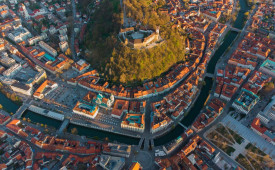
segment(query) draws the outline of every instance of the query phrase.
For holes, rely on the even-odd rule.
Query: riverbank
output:
[[[6,95],[4,96],[10,99],[10,100],[18,105],[22,105],[22,103],[23,103],[21,98],[19,97],[13,92],[12,93],[8,91],[10,90],[6,89],[8,88],[6,87],[0,83],[0,93],[4,95]]]
[[[233,26],[234,27],[238,29],[243,29],[244,26],[247,20],[246,16],[245,18],[245,13],[249,11],[252,8],[248,6],[247,1],[248,0],[239,0],[240,8],[240,10]]]
[[[68,127],[67,128],[67,132],[71,132],[71,129],[76,128],[79,136],[85,136],[89,138],[97,140],[114,142],[122,143],[130,145],[138,145],[140,139],[138,138],[131,137],[117,134],[110,132],[100,130],[91,128],[85,127],[70,123]],[[107,141],[106,139],[107,137]]]
[[[213,79],[207,77],[204,79],[206,83],[202,88],[197,100],[195,102],[188,113],[181,121],[182,124],[188,127],[192,124],[195,119],[200,112],[201,108],[203,108],[204,105],[206,100],[207,99],[213,83]],[[178,124],[178,125],[166,134],[154,139],[154,142],[155,146],[159,146],[167,143],[171,141],[171,139],[174,139],[178,137],[183,133],[185,129]]]
[[[139,138],[136,138],[113,133],[114,132],[109,132],[102,130],[86,127],[74,124],[75,123],[70,123],[67,128],[66,131],[67,133],[71,133],[72,128],[76,128],[78,132],[77,135],[81,136],[85,136],[89,138],[103,141],[107,141],[106,140],[107,137],[109,142],[116,142],[123,143],[131,145],[137,145],[139,141]],[[22,115],[22,119],[30,119],[30,121],[34,124],[41,124],[49,126],[47,127],[49,128],[57,130],[59,129],[62,123],[62,121],[61,121],[47,117],[37,113],[28,110]]]
[[[216,65],[218,61],[223,54],[228,48],[231,44],[238,34],[237,32],[233,31],[229,31],[225,36],[223,41],[220,46],[216,51],[215,53],[209,62],[207,68],[207,73],[209,73],[214,74]]]
[[[200,93],[195,102],[191,108],[185,116],[181,121],[182,124],[188,127],[192,125],[196,118],[200,113],[201,109],[203,109],[204,106],[210,94],[211,89],[213,85],[213,81],[211,78],[205,77],[204,80],[207,84],[201,88]],[[225,32],[225,35],[223,39],[219,39],[219,40],[217,44],[221,41],[222,41],[221,45],[217,48],[211,57],[207,67],[207,73],[214,74],[217,62],[218,62],[221,56],[225,53],[236,38],[238,34],[237,32],[228,30],[230,31]],[[177,127],[172,127],[170,131],[154,139],[155,146],[159,146],[164,144],[168,142],[172,139],[174,139],[181,135],[184,131],[183,127],[179,125],[175,126]]]
[[[57,130],[59,129],[62,123],[61,121],[51,118],[47,117],[37,113],[33,112],[29,110],[27,110],[27,111],[23,113],[22,118],[22,119],[27,118],[25,119],[30,119],[32,123],[38,124],[36,123],[47,125],[49,127],[51,127]]]
[[[10,113],[14,113],[18,110],[19,106],[18,104],[14,102],[10,99],[4,94],[0,91],[0,103],[3,107],[6,112]]]
[[[116,134],[112,132],[108,132],[104,130],[100,130],[71,124],[70,123],[67,130],[69,133],[72,128],[77,128],[79,135],[82,135],[103,140],[107,137],[111,141],[117,141],[122,143],[131,144],[138,144],[139,139]],[[199,114],[205,103],[209,95],[209,91],[213,85],[213,80],[210,78],[205,78],[206,85],[203,86],[198,97],[188,114],[180,121],[186,126],[190,126]],[[228,48],[238,34],[237,32],[231,31],[225,37],[222,43],[212,57],[208,64],[207,69],[207,73],[214,74],[216,66],[218,61],[222,55]],[[31,121],[55,127],[57,129],[60,127],[61,123],[60,121],[55,122],[55,120],[46,117],[33,112],[27,111],[21,116],[31,119]],[[158,138],[154,139],[154,142],[156,146],[164,144],[171,141],[179,136],[184,132],[184,128],[179,125],[177,125],[170,131],[163,135]],[[4,95],[0,92],[0,102],[3,106],[5,108],[10,112],[15,113],[19,107],[16,103],[12,102]],[[245,17],[240,15],[243,13],[243,15],[245,10],[239,13],[238,16],[244,23],[243,17]],[[234,24],[241,27],[241,22],[240,24],[237,19]],[[244,0],[240,0],[240,3],[244,2]]]
[[[110,141],[116,141],[128,144],[138,144],[139,138],[133,138],[125,136],[121,136],[110,132],[94,129],[88,127],[84,127],[77,125],[69,124],[67,131],[69,132],[73,128],[78,128],[78,134],[82,136],[82,135],[90,137],[96,139],[105,140],[106,137],[108,137]],[[187,126],[191,125],[196,118],[200,111],[204,106],[205,102],[209,95],[209,91],[214,81],[210,78],[205,78],[206,83],[202,88],[197,100],[195,102],[188,114],[182,119],[182,123]],[[211,67],[215,67],[216,64],[219,58],[226,50],[231,43],[235,38],[235,36],[232,37],[232,32],[228,32],[224,39],[222,44],[213,55],[210,60],[207,68]],[[48,126],[52,126],[58,129],[62,123],[46,117],[33,112],[28,111],[22,116],[31,119],[31,121],[41,124],[47,124]],[[155,146],[162,145],[178,137],[184,132],[184,128],[178,125],[167,133],[154,140]]]

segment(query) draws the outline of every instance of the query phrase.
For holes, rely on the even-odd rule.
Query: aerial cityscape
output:
[[[213,170],[268,170],[275,169],[275,7],[275,0],[0,0],[0,162],[0,170],[28,169],[33,170],[87,170]]]

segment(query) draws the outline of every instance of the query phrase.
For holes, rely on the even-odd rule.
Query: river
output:
[[[185,116],[181,122],[181,123],[187,127],[191,125],[199,114],[205,103],[211,89],[213,82],[213,80],[209,78],[205,78],[206,85],[202,87],[202,89],[200,94],[197,100],[194,105],[191,109],[186,117]],[[219,59],[228,48],[237,36],[238,32],[233,31],[229,31],[225,37],[222,43],[219,47],[215,52],[207,66],[207,73],[214,74],[216,65]],[[179,125],[178,124],[175,128],[166,134],[158,138],[154,139],[154,142],[155,146],[159,146],[165,144],[181,135],[184,131],[183,127]],[[240,29],[242,29],[246,20],[245,19],[243,14],[249,10],[250,10],[246,2],[246,0],[240,0],[240,5],[241,9],[238,14],[237,18],[234,24],[233,23],[233,27]]]
[[[68,132],[74,127],[78,129],[78,135],[84,135],[88,137],[103,140],[107,137],[109,141],[114,141],[121,142],[127,144],[131,144],[135,145],[138,144],[139,139],[116,134],[99,130],[78,126],[70,124],[68,127]],[[189,113],[189,114],[180,122],[186,126],[190,126],[196,118],[202,109],[211,89],[213,82],[212,78],[205,78],[206,83],[202,88],[201,92],[197,100],[194,104]],[[222,43],[213,56],[210,61],[207,68],[207,73],[214,74],[216,64],[221,56],[228,48],[232,42],[236,37],[238,33],[231,30],[225,37]],[[23,117],[30,118],[33,122],[46,124],[53,127],[57,129],[61,126],[61,122],[35,113],[30,111],[26,111],[23,115]],[[182,134],[184,130],[179,124],[175,128],[166,134],[158,138],[154,139],[154,144],[157,146],[162,145],[174,139]],[[240,0],[241,11],[240,11],[234,24],[234,27],[241,29],[245,20],[244,17],[244,13],[249,10],[249,8],[244,0]],[[15,113],[19,106],[13,102],[0,92],[0,102],[7,111]]]
[[[0,91],[0,103],[4,108],[7,112],[12,113],[10,112],[15,113],[16,113],[17,109],[18,111],[19,106],[8,98],[2,93]]]
[[[205,103],[208,97],[213,84],[213,80],[207,77],[203,80],[207,83],[202,88],[200,93],[199,96],[191,109],[186,117],[185,116],[181,122],[185,126],[189,127],[194,121],[199,114]],[[214,74],[215,68],[216,65],[219,59],[226,50],[231,44],[238,34],[238,33],[234,31],[230,31],[225,37],[223,42],[220,46],[216,51],[209,62],[208,66],[207,67],[207,73],[209,73]],[[181,135],[184,131],[184,129],[179,125],[177,125],[172,131],[158,138],[154,139],[154,142],[155,146],[163,145],[171,140],[176,138]]]
[[[138,145],[140,139],[116,134],[109,132],[104,131],[90,128],[85,127],[72,124],[69,124],[68,128],[68,132],[70,132],[72,128],[76,128],[78,132],[78,134],[82,136],[82,135],[87,137],[90,138],[100,140],[104,140],[107,138],[109,139],[107,140],[113,142],[115,141],[121,143],[123,143],[133,145]]]
[[[198,97],[192,108],[190,110],[188,114],[181,122],[183,124],[188,127],[189,126],[191,125],[197,116],[200,112],[200,111],[203,107],[206,100],[207,99],[213,83],[213,80],[210,78],[205,78],[205,80],[206,84],[202,87],[201,92]],[[182,126],[178,125],[175,128],[166,134],[158,138],[154,139],[154,142],[155,146],[163,145],[163,144],[167,143],[173,139],[177,138],[179,136],[184,132],[184,128]]]
[[[242,29],[244,26],[246,20],[244,14],[246,12],[250,10],[250,8],[247,4],[246,0],[241,0],[239,1],[240,3],[240,10],[236,19],[235,24],[234,22],[233,27],[240,29]]]

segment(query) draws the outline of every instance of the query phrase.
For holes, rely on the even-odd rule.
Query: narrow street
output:
[[[78,59],[77,55],[76,54],[74,46],[75,44],[75,34],[74,27],[76,19],[76,9],[75,0],[71,0],[72,7],[73,17],[73,21],[72,25],[73,25],[71,29],[70,44],[71,53],[74,61],[77,61]]]
[[[236,98],[240,92],[243,86],[248,80],[253,73],[253,71],[250,72],[250,73],[243,82],[240,86],[236,92],[232,97],[230,101],[226,103],[226,105],[222,113],[209,125],[198,132],[198,135],[208,142],[211,143],[205,136],[205,133],[209,131],[212,127],[214,127],[225,118],[228,114],[229,110],[233,103]],[[238,45],[244,37],[246,35],[248,26],[250,25],[252,16],[254,15],[257,9],[257,6],[253,11],[250,17],[247,21],[244,27],[232,46],[231,47],[229,52],[220,57],[220,59],[216,66],[216,69],[214,77],[216,77],[217,71],[218,68],[222,68],[224,69],[230,57],[236,50],[238,46]],[[235,160],[232,159],[225,153],[220,149],[214,145],[212,143],[212,145],[216,150],[220,151],[222,157],[234,165],[238,165],[242,167],[242,166],[238,164]],[[211,95],[213,95],[215,90],[215,86],[216,82],[215,81],[211,91]],[[257,70],[260,68],[261,63],[258,63],[257,67],[254,69]]]

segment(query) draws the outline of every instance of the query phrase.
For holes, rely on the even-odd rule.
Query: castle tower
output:
[[[199,7],[198,15],[199,17],[201,13],[200,6]]]
[[[156,31],[157,34],[159,34],[159,26],[157,26]]]
[[[157,33],[156,38],[158,42],[159,39],[159,31],[160,27],[158,25],[156,29],[156,35]]]
[[[129,41],[128,43],[128,38],[125,38],[125,45],[128,45]]]

